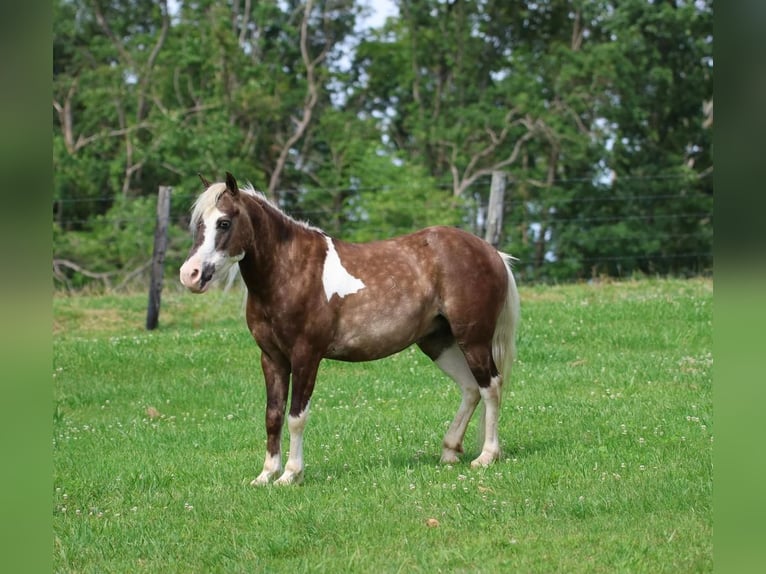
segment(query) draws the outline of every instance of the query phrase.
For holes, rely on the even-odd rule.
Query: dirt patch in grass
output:
[[[53,335],[76,335],[125,333],[127,331],[139,330],[143,328],[143,318],[137,313],[115,308],[106,308],[96,309],[90,308],[68,309],[59,309],[54,313],[53,328]]]

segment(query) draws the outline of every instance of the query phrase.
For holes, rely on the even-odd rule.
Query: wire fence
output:
[[[584,249],[578,253],[560,254],[553,251],[554,237],[537,257],[537,266],[551,268],[565,266],[607,270],[607,274],[615,270],[636,268],[671,270],[678,266],[673,262],[685,262],[685,273],[712,273],[712,197],[697,193],[691,196],[683,191],[617,195],[596,188],[590,195],[538,197],[531,201],[521,200],[511,192],[506,211],[506,236],[510,235],[508,226],[526,226],[523,235],[535,236],[534,227],[575,235],[581,230],[598,229],[598,249]],[[54,220],[62,230],[76,229],[87,230],[99,225],[130,229],[138,235],[152,236],[156,220],[152,203],[157,198],[146,196],[126,200],[106,195],[97,197],[66,198],[54,200],[53,211]],[[138,254],[130,260],[117,263],[115,269],[105,269],[96,262],[74,256],[61,246],[54,245],[54,278],[68,288],[90,280],[100,280],[112,287],[126,282],[117,280],[128,276],[131,282],[141,282],[148,263]],[[290,215],[290,205],[296,206],[297,218],[317,226],[338,216],[338,212],[329,207],[317,207],[322,196],[329,198],[337,194],[386,192],[395,197],[398,189],[389,187],[311,189],[312,199],[309,209],[300,209],[300,201],[307,193],[294,190],[284,190],[280,194]],[[178,229],[186,227],[191,206],[199,193],[195,191],[178,190],[173,192],[170,222]],[[365,226],[366,234],[376,239],[416,230],[378,223]],[[623,181],[652,182],[688,181],[688,177],[675,174],[622,178]],[[408,201],[407,205],[381,208],[376,221],[386,221],[386,211],[419,213],[420,206]],[[173,264],[189,245],[178,240],[171,242],[168,264]],[[483,207],[481,194],[475,194],[472,232],[480,233],[475,220]],[[651,226],[653,250],[642,255],[636,245],[647,240],[647,230]],[[592,182],[584,177],[556,182],[557,187]],[[544,278],[546,272],[526,266],[529,280]],[[137,200],[145,202],[143,209],[122,209]],[[345,211],[343,218],[359,217],[357,212]],[[511,243],[510,252],[524,251]],[[85,279],[79,282],[73,279],[78,273]],[[355,220],[355,226],[366,225],[364,221]],[[439,186],[448,194],[451,186]],[[518,210],[526,211],[523,217],[518,216]],[[423,228],[431,223],[423,220]]]

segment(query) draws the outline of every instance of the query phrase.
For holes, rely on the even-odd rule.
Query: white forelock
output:
[[[215,206],[218,200],[226,188],[225,183],[213,183],[199,196],[193,205],[191,214],[190,227],[192,230],[196,229],[197,225],[203,218],[205,213]]]
[[[222,182],[217,182],[210,185],[196,200],[192,208],[190,224],[191,229],[194,230],[199,222],[207,211],[216,205],[217,201],[226,189],[226,184]],[[240,191],[252,196],[265,198],[261,193],[256,191],[252,184],[249,181]]]

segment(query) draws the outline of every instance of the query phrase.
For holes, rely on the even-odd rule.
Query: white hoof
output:
[[[277,474],[276,472],[264,471],[249,484],[252,486],[264,486],[269,484],[274,478]]]
[[[275,480],[274,484],[279,486],[292,485],[296,485],[302,483],[303,479],[303,471],[295,472],[286,470],[279,479]]]
[[[482,451],[479,457],[478,457],[470,463],[472,468],[486,467],[493,463],[494,461],[499,459],[499,453],[495,453],[486,451]]]

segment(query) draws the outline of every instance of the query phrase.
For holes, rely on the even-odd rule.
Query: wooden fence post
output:
[[[158,195],[157,212],[157,219],[155,231],[148,304],[146,324],[146,330],[154,330],[158,324],[163,276],[163,268],[168,236],[168,227],[170,208],[170,195],[172,188],[167,186],[160,186]]]
[[[504,172],[498,171],[492,171],[491,186],[487,214],[485,240],[496,248],[498,247],[502,230],[503,216],[503,209],[506,181]]]

